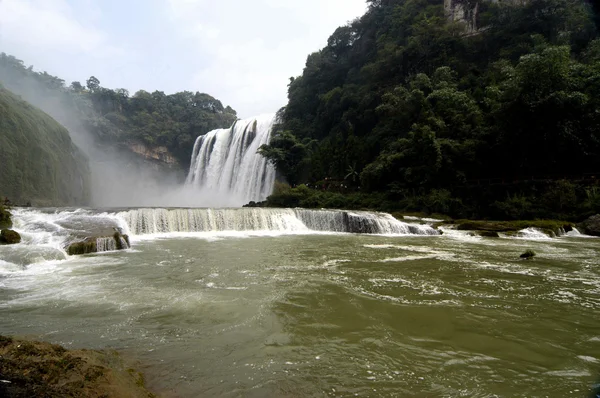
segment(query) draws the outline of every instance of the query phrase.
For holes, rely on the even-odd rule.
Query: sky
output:
[[[99,79],[103,88],[127,88],[133,94],[140,89],[148,91],[160,90],[168,94],[184,90],[208,93],[235,109],[241,118],[275,112],[287,103],[287,87],[290,77],[301,75],[307,55],[325,46],[328,38],[337,28],[362,15],[367,8],[364,0],[33,0],[0,0],[0,51],[13,55],[39,71],[46,71],[65,80],[67,85],[74,80],[83,83],[92,75]]]

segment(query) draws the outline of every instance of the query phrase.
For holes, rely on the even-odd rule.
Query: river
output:
[[[68,258],[56,250],[54,239],[62,233],[42,223],[35,210],[18,210],[16,229],[23,233],[25,242],[17,247],[0,247],[0,333],[57,342],[69,348],[117,349],[140,361],[149,388],[167,397],[236,396],[253,397],[585,397],[600,378],[600,240],[578,236],[550,238],[533,234],[518,238],[482,238],[451,230],[440,236],[409,234],[374,235],[301,231],[289,232],[267,231],[172,232],[131,235],[132,249]],[[539,255],[532,261],[519,260],[520,253],[532,248]],[[35,233],[24,225],[35,216],[39,222]]]

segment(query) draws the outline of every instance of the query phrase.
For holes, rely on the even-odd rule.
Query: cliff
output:
[[[476,34],[482,27],[479,23],[479,18],[480,8],[483,3],[501,3],[504,5],[508,5],[521,6],[527,4],[529,0],[444,0],[444,11],[449,21],[463,23],[465,24],[465,29],[467,34]]]
[[[146,161],[159,164],[171,168],[180,167],[180,164],[173,154],[169,150],[166,146],[156,146],[152,147],[143,143],[137,142],[129,142],[126,146],[128,150],[144,159]]]
[[[0,196],[9,198],[13,203],[22,204],[29,202],[39,206],[87,205],[90,198],[88,160],[72,142],[67,130],[48,115],[11,92],[0,86]]]

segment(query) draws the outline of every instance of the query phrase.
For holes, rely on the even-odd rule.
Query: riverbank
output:
[[[565,220],[579,223],[598,213],[600,209],[600,190],[596,187],[573,186],[565,182],[571,190],[569,196],[573,200],[566,202],[553,196],[558,188],[552,186],[540,193],[532,193],[528,196],[511,197],[507,199],[502,199],[508,195],[504,192],[473,192],[468,195],[458,195],[446,190],[440,189],[425,193],[419,191],[409,192],[366,192],[347,188],[331,187],[317,189],[313,186],[299,185],[293,188],[283,183],[276,183],[272,194],[263,202],[252,202],[245,206],[251,207],[330,208],[353,210],[381,211],[391,213],[405,213],[444,214],[456,220],[461,219],[505,220],[509,221],[520,220]]]
[[[8,398],[41,397],[119,397],[146,398],[156,396],[145,389],[144,376],[126,364],[122,357],[115,351],[77,350],[68,350],[59,345],[25,339],[0,336],[0,396]]]

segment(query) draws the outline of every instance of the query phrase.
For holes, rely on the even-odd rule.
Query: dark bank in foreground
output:
[[[126,364],[122,357],[115,351],[77,350],[68,350],[59,345],[19,338],[14,338],[0,335],[0,396],[7,398],[18,398],[41,397],[47,398],[72,397],[93,397],[118,398],[122,397],[141,398],[149,398],[156,397],[144,388],[144,376]]]

